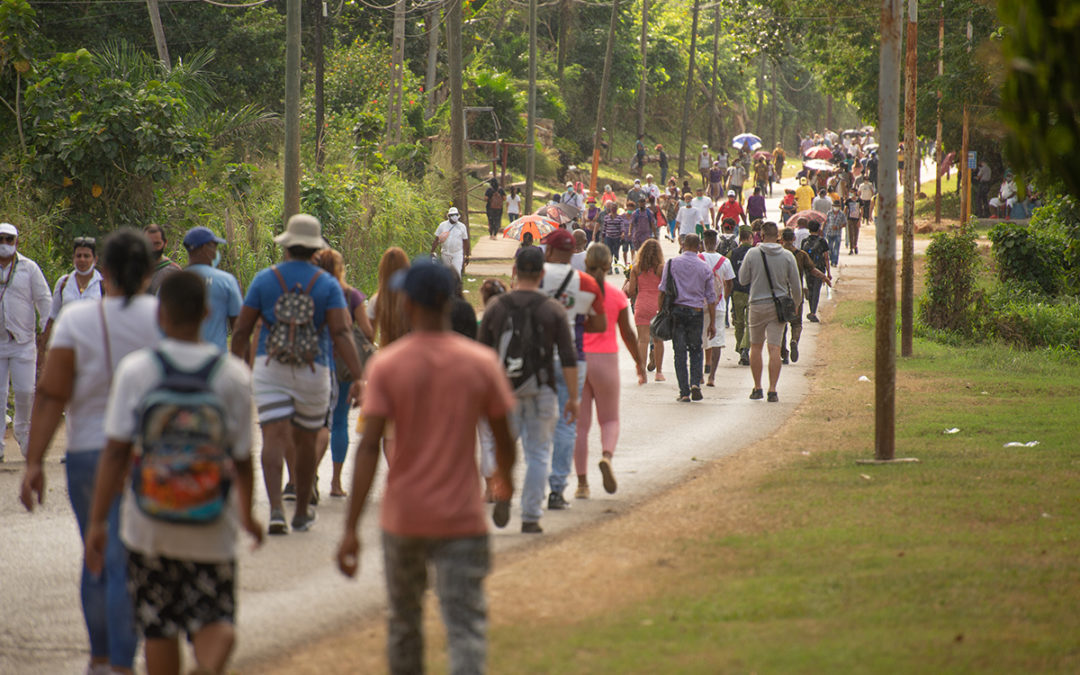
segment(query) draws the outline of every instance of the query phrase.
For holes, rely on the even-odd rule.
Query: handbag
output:
[[[376,350],[375,347],[359,328],[354,321],[352,327],[352,334],[359,358],[361,369],[365,367],[367,362]],[[337,381],[342,383],[351,382],[357,378],[349,369],[340,355],[335,354],[335,368]]]
[[[672,312],[677,294],[677,289],[671,269],[671,260],[669,260],[666,268],[667,281],[663,303],[650,323],[650,335],[655,339],[663,341],[672,340],[675,332],[674,317]]]
[[[799,311],[792,298],[788,295],[777,297],[767,262],[767,254],[762,249],[762,261],[777,314],[778,321],[785,323],[789,323],[799,318]]]

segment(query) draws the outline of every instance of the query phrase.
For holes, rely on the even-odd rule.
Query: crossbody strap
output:
[[[104,340],[103,344],[104,348],[109,384],[111,390],[112,376],[114,367],[112,355],[110,335],[107,326],[107,322],[105,308],[105,300],[104,296],[98,304],[99,308],[99,314],[101,319],[104,336]]]
[[[767,258],[766,254],[764,250],[758,249],[761,251],[762,259],[763,264],[767,279],[770,288],[770,292],[774,300],[778,299],[775,294],[775,290],[767,262]]]
[[[568,286],[570,281],[577,270],[572,268],[571,269],[565,278],[552,297],[558,299],[562,294]]]

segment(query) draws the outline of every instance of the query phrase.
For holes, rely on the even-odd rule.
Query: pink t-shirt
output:
[[[618,317],[621,311],[629,306],[627,297],[620,288],[609,282],[605,282],[603,302],[604,306],[604,312],[607,317],[607,325],[605,331],[601,333],[584,333],[584,349],[586,353],[614,353],[618,352],[616,335],[618,328]]]
[[[494,350],[453,333],[418,332],[409,334],[378,352],[368,364],[368,378],[364,393],[363,415],[383,417],[394,422],[395,449],[388,459],[387,485],[382,505],[381,524],[384,531],[400,536],[429,537],[460,537],[486,534],[487,529],[475,449],[477,421],[483,416],[497,418],[506,416],[516,401]]]

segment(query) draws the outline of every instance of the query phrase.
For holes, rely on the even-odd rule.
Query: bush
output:
[[[999,279],[1004,282],[1013,282],[1025,289],[1036,290],[1048,296],[1056,295],[1063,285],[1064,255],[1064,240],[1047,231],[1039,231],[1017,223],[1003,222],[993,227],[988,234],[993,246],[993,252]]]
[[[1080,350],[1080,301],[1074,298],[1050,300],[1028,292],[1022,292],[1000,285],[987,299],[988,306],[992,308],[986,315],[983,333],[988,337],[995,337],[1024,348],[1062,347],[1072,350]]]
[[[920,314],[923,321],[932,328],[940,330],[956,331],[969,336],[973,330],[975,295],[976,268],[979,258],[974,234],[959,231],[954,233],[943,233],[935,235],[926,252],[927,264],[926,294],[920,306]]]
[[[1061,252],[1063,262],[1059,277],[1059,292],[1066,293],[1075,296],[1080,294],[1080,205],[1075,197],[1069,196],[1048,197],[1046,204],[1035,209],[1029,224],[1031,230],[1037,237],[1050,239]]]

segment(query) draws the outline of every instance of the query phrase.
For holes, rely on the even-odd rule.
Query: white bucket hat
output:
[[[459,210],[455,207],[450,207],[447,212],[447,216],[456,215],[460,215],[460,214]]]
[[[290,216],[285,231],[273,240],[284,248],[299,246],[314,249],[330,248],[328,244],[321,236],[321,225],[318,219],[308,214],[301,213]]]

